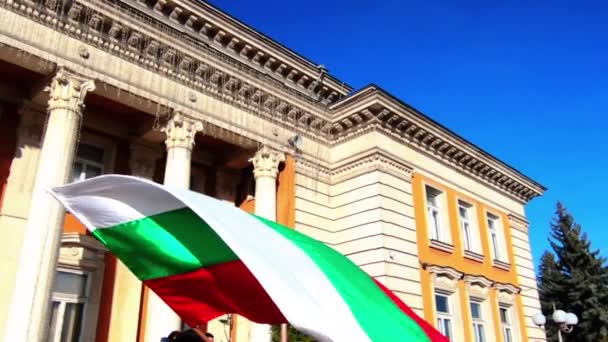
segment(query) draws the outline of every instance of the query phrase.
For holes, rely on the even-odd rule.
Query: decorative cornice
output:
[[[511,284],[507,284],[495,282],[493,286],[496,290],[500,292],[504,292],[509,294],[512,295],[520,293],[521,289]]]
[[[490,186],[505,192],[522,201],[526,202],[543,193],[545,188],[511,168],[414,110],[398,103],[388,95],[378,89],[372,87],[361,94],[351,95],[353,103],[341,103],[334,107],[335,116],[331,131],[332,137],[331,144],[335,145],[340,144],[370,132],[377,131],[437,158],[444,163],[449,164]],[[366,104],[362,107],[354,104]]]
[[[477,285],[486,288],[490,287],[493,285],[493,281],[490,280],[482,276],[470,275],[465,275],[463,279],[465,283],[472,286],[473,285]]]
[[[315,90],[309,94],[318,98],[323,103],[332,103],[339,99],[339,95],[344,95],[351,91],[350,87],[328,74],[323,66],[315,64],[274,41],[270,38],[257,32],[208,3],[189,0],[169,0],[163,2],[163,8],[160,12],[164,14],[171,13],[170,17],[174,18],[177,24],[183,26],[207,40],[219,48],[225,49],[227,53],[236,55],[258,67],[265,69],[270,77],[274,77],[308,92],[311,87]],[[160,2],[156,0],[147,7],[154,6]]]
[[[62,235],[61,242],[61,246],[58,263],[63,267],[70,267],[89,270],[93,271],[100,268],[103,264],[103,257],[107,249],[98,241],[94,238],[85,234],[75,233],[66,233]]]
[[[62,235],[61,242],[63,244],[74,244],[80,246],[99,252],[108,252],[107,248],[102,245],[99,241],[92,237],[87,235],[76,233],[65,233]]]
[[[324,105],[295,90],[284,82],[270,77],[267,69],[253,68],[249,63],[206,42],[200,36],[176,27],[176,21],[169,18],[171,13],[150,9],[144,10],[141,5],[132,0],[123,2],[78,0],[60,7],[49,9],[42,3],[36,3],[25,0],[0,0],[0,5],[84,42],[157,73],[265,119],[278,122],[306,137],[321,142],[328,142],[331,125]],[[297,83],[309,89],[311,81],[308,76],[303,76]],[[281,98],[267,88],[281,93]],[[185,11],[179,14],[180,21]],[[212,26],[208,32],[214,32]]]
[[[429,265],[424,265],[424,269],[428,271],[432,276],[436,277],[443,276],[455,281],[459,280],[463,277],[463,273],[453,268],[436,265],[432,265],[428,264]]]
[[[484,277],[480,276],[465,275],[463,279],[470,296],[484,299],[488,297],[490,289],[493,283],[492,281]]]

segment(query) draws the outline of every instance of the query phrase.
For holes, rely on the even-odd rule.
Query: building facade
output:
[[[320,67],[207,3],[194,0],[0,0],[0,224],[4,237],[0,242],[0,333],[21,340],[76,341],[153,341],[181,327],[181,321],[93,238],[45,192],[45,188],[109,173],[128,174],[175,186],[186,187],[282,223],[331,245],[386,285],[416,311],[454,341],[545,341],[544,331],[533,324],[531,318],[540,308],[524,208],[527,202],[543,193],[544,187],[374,85],[355,91]],[[219,341],[267,341],[268,328],[252,324],[242,317],[226,316],[210,322],[208,328]]]

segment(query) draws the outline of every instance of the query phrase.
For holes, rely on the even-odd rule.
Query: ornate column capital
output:
[[[84,99],[87,93],[95,90],[95,86],[94,81],[73,72],[61,66],[53,78],[50,85],[45,88],[45,91],[49,92],[50,98],[48,104],[48,110],[50,111],[58,109],[66,109],[81,115],[84,108]]]
[[[195,144],[194,140],[196,133],[203,130],[203,122],[191,120],[183,116],[180,112],[176,112],[172,118],[168,122],[161,130],[166,134],[166,138],[165,142],[168,149],[179,147],[191,150]]]
[[[254,169],[254,175],[256,179],[261,177],[265,177],[276,178],[278,174],[278,169],[280,162],[285,161],[285,156],[283,153],[273,150],[265,144],[261,149],[257,151],[253,158],[248,160],[253,163]]]

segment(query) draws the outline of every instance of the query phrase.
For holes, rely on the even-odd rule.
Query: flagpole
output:
[[[284,323],[285,324],[281,324],[280,335],[280,342],[288,342],[288,325]]]

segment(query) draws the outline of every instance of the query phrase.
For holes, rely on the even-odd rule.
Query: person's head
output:
[[[172,341],[176,340],[177,336],[181,333],[178,331],[173,331],[173,332],[169,334],[168,338],[171,342]]]
[[[207,339],[207,342],[214,342],[214,335],[210,333],[206,333],[205,335]]]

